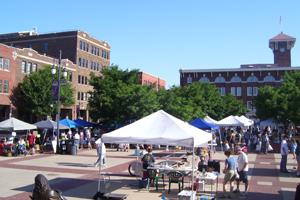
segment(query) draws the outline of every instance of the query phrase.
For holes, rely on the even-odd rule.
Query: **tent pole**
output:
[[[194,200],[194,194],[193,196],[194,188],[194,172],[195,158],[195,149],[194,151],[195,146],[193,143],[193,153],[192,158],[193,156],[192,163],[192,187],[191,185],[192,191],[192,200]]]

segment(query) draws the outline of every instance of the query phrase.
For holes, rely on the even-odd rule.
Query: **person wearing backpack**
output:
[[[300,177],[300,141],[298,140],[296,140],[297,146],[295,151],[297,164],[297,169],[296,176],[299,177]]]

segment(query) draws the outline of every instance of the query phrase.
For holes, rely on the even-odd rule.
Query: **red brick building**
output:
[[[19,48],[30,48],[36,50],[39,54],[51,57],[58,58],[59,56],[59,51],[62,50],[62,58],[67,59],[76,65],[75,71],[72,71],[73,83],[76,94],[76,104],[75,115],[73,110],[72,114],[68,114],[70,118],[76,118],[80,116],[85,119],[89,119],[88,105],[89,91],[93,90],[92,86],[88,83],[91,72],[97,75],[101,75],[101,69],[110,65],[110,47],[107,42],[98,40],[82,31],[72,31],[43,34],[39,34],[34,30],[30,31],[4,34],[0,34],[0,43]]]
[[[48,65],[49,66],[53,65],[53,58],[51,57],[39,54],[38,52],[34,50],[29,48],[25,48],[21,49],[7,46],[3,44],[0,44],[0,120],[8,118],[10,111],[11,107],[9,97],[11,94],[13,88],[27,76],[36,71]],[[77,81],[77,77],[73,75],[77,73],[77,66],[67,59],[62,59],[62,65],[68,72],[68,76],[69,80],[72,84],[74,91],[76,90]],[[76,106],[74,105],[73,107],[63,108],[61,113],[62,117],[68,116],[72,117],[76,117]],[[73,98],[76,98],[75,93]],[[2,62],[3,59],[3,65]]]
[[[165,89],[165,84],[166,84],[165,80],[160,79],[159,77],[156,77],[152,75],[148,74],[144,72],[139,72],[138,75],[139,84],[144,85],[151,85],[158,91],[160,89]]]
[[[274,64],[249,64],[241,65],[240,68],[220,69],[180,69],[180,85],[182,86],[197,81],[210,83],[215,85],[218,89],[221,95],[230,94],[243,101],[249,110],[249,114],[255,114],[255,109],[252,104],[254,96],[257,96],[258,92],[258,88],[267,85],[278,87],[282,82],[284,74],[291,71],[299,71],[300,67],[291,67],[291,50],[295,43],[296,39],[285,34],[281,33],[269,40],[269,46],[273,52],[274,56]]]

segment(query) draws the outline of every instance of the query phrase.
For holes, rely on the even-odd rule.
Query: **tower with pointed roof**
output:
[[[296,41],[296,39],[281,32],[281,33],[277,35],[269,40],[269,47],[273,50],[274,58],[274,64],[278,66],[279,67],[291,67],[291,50],[294,45]]]

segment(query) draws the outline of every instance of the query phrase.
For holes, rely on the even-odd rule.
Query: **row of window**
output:
[[[29,74],[37,71],[37,64],[35,63],[30,62],[26,61],[22,61],[21,66],[21,72],[25,74]]]
[[[94,55],[99,56],[100,56],[105,59],[109,59],[109,52],[105,50],[104,50],[92,45],[88,45],[90,44],[84,41],[80,40],[80,45],[79,43],[80,50],[82,50],[88,52],[89,52]]]
[[[10,60],[8,58],[4,58],[0,57],[0,70],[5,70],[9,71],[10,65]]]
[[[274,82],[275,80],[275,79],[269,72],[268,75],[264,77],[263,81],[266,82]],[[217,83],[225,83],[226,81],[224,77],[219,75],[219,76],[215,78],[214,82]],[[258,82],[258,78],[256,76],[252,75],[247,78],[247,82]],[[231,78],[230,81],[231,82],[242,82],[242,80],[237,74]],[[199,80],[200,82],[204,82],[208,83],[210,82],[209,78],[205,76],[205,74],[203,74],[203,75]],[[187,79],[187,83],[192,83],[192,78],[190,75]]]
[[[9,90],[9,81],[7,80],[0,80],[0,93],[4,93],[8,94]]]
[[[90,69],[96,71],[100,71],[101,69],[101,65],[99,63],[92,61],[88,62],[90,61],[84,58],[80,58],[79,56],[78,60],[78,64],[81,68],[82,67],[88,68],[90,63]]]
[[[242,96],[242,88],[240,87],[232,87],[231,86],[230,91],[233,96]],[[258,88],[256,87],[247,87],[247,96],[257,96],[258,94]],[[218,90],[221,96],[224,96],[226,94],[225,89],[225,87],[218,87]]]
[[[77,100],[86,101],[88,101],[89,95],[90,97],[89,93],[85,92],[78,92],[77,95]]]
[[[78,83],[81,84],[88,85],[88,78],[85,76],[78,75]]]

